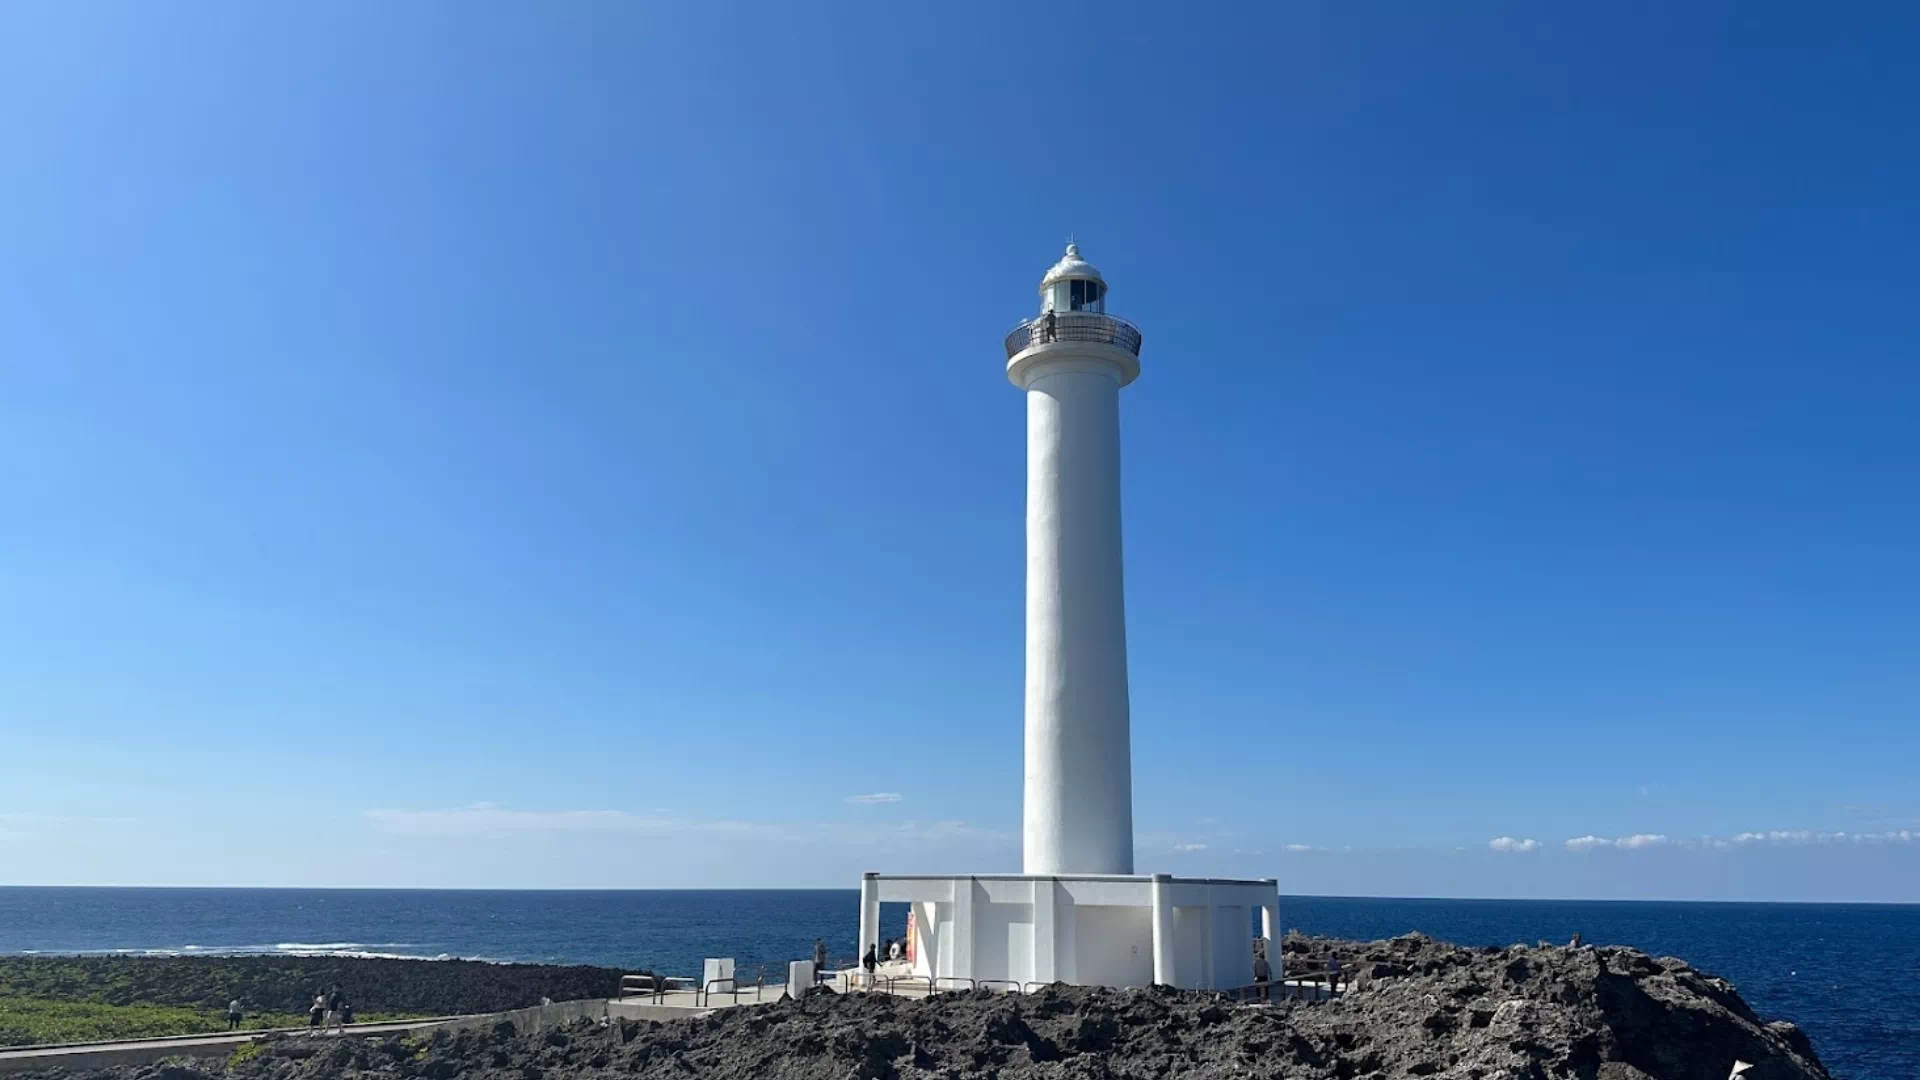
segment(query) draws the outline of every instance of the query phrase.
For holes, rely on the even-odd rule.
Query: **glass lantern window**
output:
[[[1071,280],[1069,284],[1069,310],[1099,312],[1104,311],[1104,287],[1100,282],[1080,280]]]

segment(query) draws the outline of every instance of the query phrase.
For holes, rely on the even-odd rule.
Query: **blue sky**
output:
[[[1028,5],[458,4],[247,6],[15,3],[0,19],[0,883],[566,886],[851,885],[860,870],[1010,870],[1019,863],[1023,414],[998,346],[1070,232],[1112,282],[1111,309],[1145,328],[1144,376],[1123,395],[1125,532],[1141,868],[1278,877],[1288,893],[1920,900],[1920,538],[1916,275],[1920,24],[1906,5],[1321,3],[1187,9],[1121,4],[1039,20]]]

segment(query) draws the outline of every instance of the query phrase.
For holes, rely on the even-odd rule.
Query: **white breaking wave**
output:
[[[47,955],[51,957],[339,957],[364,961],[475,961],[497,965],[505,963],[548,963],[544,961],[519,961],[477,954],[430,953],[414,942],[276,942],[270,945],[168,945],[164,947],[124,947],[114,949],[0,949],[0,955]]]
[[[317,956],[368,959],[444,960],[456,958],[447,953],[425,954],[418,952],[400,952],[391,950],[418,949],[414,943],[372,943],[344,942],[316,943],[282,942],[271,946],[247,947],[243,950],[227,950],[234,954],[260,954],[311,957]]]
[[[282,943],[232,946],[192,944],[164,947],[133,947],[84,949],[20,950],[20,955],[119,956],[144,956],[157,957],[194,956],[218,957],[235,956],[285,956],[375,959],[434,960],[460,959],[505,962],[478,956],[455,956],[447,952],[425,953],[414,943],[369,943],[347,942],[314,943],[282,942]],[[417,950],[405,952],[394,950]]]
[[[355,942],[313,943],[284,942],[270,946],[274,950],[293,952],[330,952],[347,950],[415,948],[413,943],[375,943],[371,944]]]

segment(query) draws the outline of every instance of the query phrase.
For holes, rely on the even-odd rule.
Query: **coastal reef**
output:
[[[1264,1077],[1324,1080],[1359,1078],[1578,1078],[1582,1080],[1727,1080],[1737,1060],[1752,1065],[1743,1080],[1827,1080],[1828,1075],[1798,1027],[1757,1017],[1728,983],[1679,962],[1614,947],[1460,948],[1414,935],[1366,944],[1295,938],[1287,946],[1294,958],[1338,950],[1354,984],[1337,1002],[1242,1004],[1197,991],[1050,988],[1027,995],[965,992],[920,1001],[869,994],[828,995],[665,1022],[618,1021],[522,1034],[506,1023],[482,1029],[383,1039],[276,1039],[222,1064],[146,1066],[93,1074],[100,1080],[195,1080],[584,1080],[613,1076],[801,1078],[1071,1078]]]

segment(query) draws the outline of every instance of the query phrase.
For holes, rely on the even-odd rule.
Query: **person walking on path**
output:
[[[1269,984],[1271,980],[1271,968],[1264,950],[1256,951],[1253,962],[1253,975],[1255,983],[1259,984],[1260,1000],[1265,1001],[1270,1000],[1269,994],[1270,990]]]
[[[816,982],[824,978],[827,966],[827,949],[823,939],[816,938],[813,951],[813,960]]]
[[[324,995],[316,994],[309,1011],[309,1034],[310,1038],[320,1033],[326,1012],[326,999]]]
[[[240,999],[236,997],[229,1002],[227,1013],[229,1024],[229,1031],[237,1030],[242,1018],[242,1008]]]
[[[1330,953],[1327,968],[1327,978],[1330,997],[1338,991],[1341,974],[1341,963],[1337,953]]]
[[[867,974],[867,981],[870,989],[873,985],[877,962],[876,948],[875,944],[870,944],[862,958],[861,963]]]

